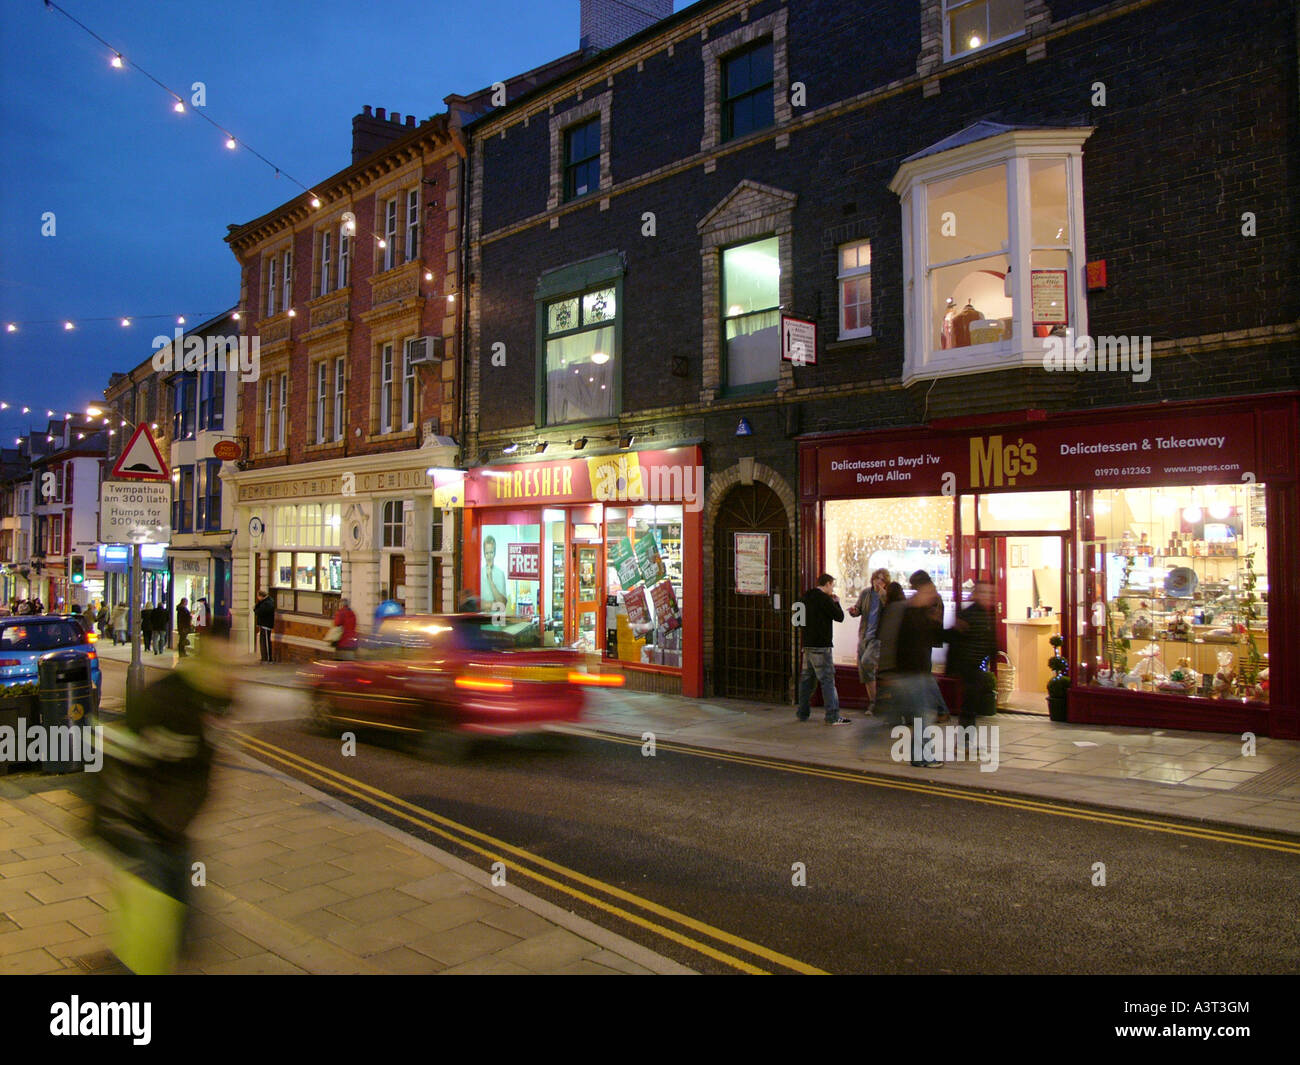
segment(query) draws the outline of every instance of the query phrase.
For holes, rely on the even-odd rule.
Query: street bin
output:
[[[38,662],[38,690],[42,725],[45,730],[47,759],[42,764],[43,772],[64,773],[84,770],[86,761],[84,726],[93,726],[95,722],[95,690],[92,678],[89,657],[80,651],[60,650],[42,655]],[[65,726],[77,727],[78,735],[74,738]],[[80,754],[82,758],[74,760],[70,756]],[[60,753],[68,757],[59,759]],[[55,732],[57,726],[65,727]]]

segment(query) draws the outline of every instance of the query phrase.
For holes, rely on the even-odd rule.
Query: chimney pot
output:
[[[380,120],[386,120],[386,108],[380,107],[375,109],[375,117]]]
[[[392,112],[390,115],[390,121],[395,123],[400,124],[402,120],[401,114],[397,112]]]
[[[409,127],[414,127],[416,124],[416,117],[412,114],[408,114],[406,117],[406,125]]]
[[[368,117],[372,115],[372,105],[364,105],[363,110],[363,114]]]

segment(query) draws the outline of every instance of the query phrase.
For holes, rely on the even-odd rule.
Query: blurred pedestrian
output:
[[[834,590],[834,579],[830,574],[824,573],[819,576],[815,587],[808,590],[800,600],[804,608],[804,631],[803,666],[799,681],[797,719],[801,721],[810,720],[810,703],[813,690],[820,685],[825,708],[825,724],[830,725],[847,724],[850,720],[839,715],[839,703],[834,674],[833,653],[833,622],[843,622],[844,614]]]
[[[274,597],[268,592],[259,590],[254,609],[254,616],[262,662],[273,662],[273,652],[272,635],[275,623],[276,606]]]
[[[340,605],[333,618],[333,625],[339,632],[334,644],[336,658],[343,660],[355,659],[358,644],[357,629],[357,618],[347,598],[340,600]]]
[[[169,612],[161,598],[153,612],[153,633],[154,653],[160,655],[164,652],[167,644],[168,634]]]
[[[121,642],[128,642],[127,633],[127,623],[128,611],[125,603],[120,602],[113,608],[111,625],[113,636],[114,646]]]
[[[152,600],[144,608],[141,613],[141,620],[140,625],[142,641],[142,650],[147,653],[153,648],[154,606]]]
[[[914,592],[902,613],[898,635],[896,668],[897,682],[903,695],[908,727],[912,730],[912,765],[916,767],[936,768],[944,765],[940,758],[927,756],[941,754],[942,750],[926,749],[923,743],[925,730],[936,722],[941,713],[946,715],[947,709],[933,674],[931,660],[932,648],[943,643],[942,602],[928,574],[918,570],[910,579]]]
[[[178,654],[181,659],[187,656],[186,644],[192,628],[192,616],[187,604],[188,600],[183,597],[178,604],[176,610],[176,625]]]
[[[198,653],[127,701],[124,722],[104,728],[104,764],[95,781],[93,832],[110,847],[116,870],[113,884],[118,910],[113,947],[122,962],[138,974],[164,974],[173,970],[183,945],[191,870],[187,830],[208,795],[213,753],[207,732],[212,718],[227,714],[231,703],[229,628],[225,624],[212,626]]]
[[[958,615],[953,629],[946,632],[950,644],[946,672],[960,680],[962,687],[962,699],[959,721],[962,726],[975,725],[978,714],[996,710],[995,696],[988,686],[988,678],[983,667],[984,661],[997,653],[993,586],[990,581],[980,580],[975,583],[973,602]]]
[[[201,635],[208,627],[210,620],[210,613],[206,597],[201,596],[194,605],[192,613],[192,622],[193,630]]]
[[[878,568],[871,575],[870,581],[860,594],[857,602],[849,611],[850,616],[860,618],[857,654],[860,679],[866,688],[870,704],[874,708],[877,692],[877,682],[876,677],[880,651],[878,632],[880,617],[883,611],[890,575],[886,568]]]

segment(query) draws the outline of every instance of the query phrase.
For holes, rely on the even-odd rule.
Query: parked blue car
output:
[[[38,683],[38,661],[42,655],[51,651],[69,648],[83,651],[90,659],[91,679],[95,687],[97,708],[102,695],[102,677],[92,635],[76,617],[43,615],[29,616],[0,617],[0,686],[6,687],[29,683]]]

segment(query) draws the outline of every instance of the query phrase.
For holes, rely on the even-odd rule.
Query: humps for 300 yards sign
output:
[[[143,482],[105,482],[101,485],[99,540],[104,543],[144,544],[167,543],[170,539],[171,483]]]

